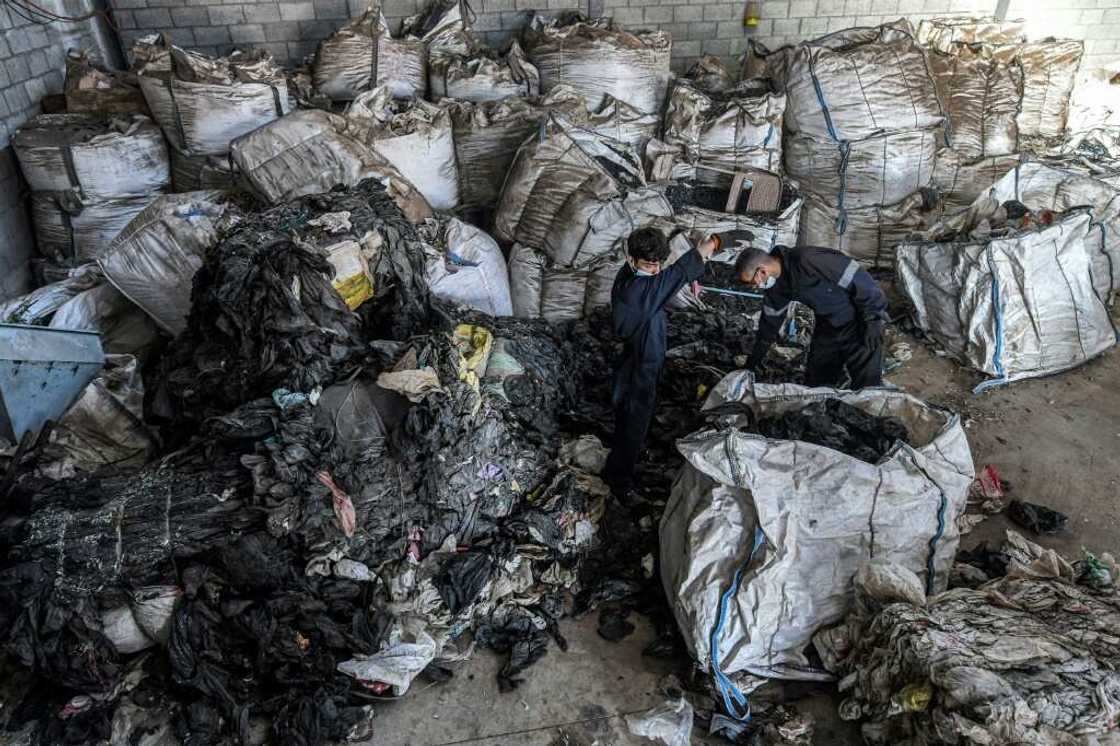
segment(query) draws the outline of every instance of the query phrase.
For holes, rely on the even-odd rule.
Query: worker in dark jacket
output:
[[[720,244],[718,237],[689,236],[694,247],[669,266],[662,267],[669,255],[668,241],[660,231],[651,228],[635,231],[627,241],[628,262],[618,272],[612,288],[611,303],[614,333],[624,341],[624,353],[615,374],[612,401],[616,413],[613,446],[603,475],[617,495],[623,496],[633,487],[634,471],[654,413],[657,386],[666,355],[666,334],[665,305],[684,285],[703,276],[705,263]]]
[[[779,246],[771,253],[756,249],[745,249],[737,257],[736,274],[741,281],[765,292],[757,337],[746,367],[755,371],[761,366],[771,345],[777,338],[791,301],[803,303],[814,311],[816,323],[808,357],[805,383],[810,386],[834,386],[842,384],[846,368],[853,389],[880,385],[882,380],[882,334],[888,315],[885,295],[873,278],[852,259],[833,249],[813,247],[790,248]]]

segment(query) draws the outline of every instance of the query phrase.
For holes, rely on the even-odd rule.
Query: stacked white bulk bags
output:
[[[147,117],[136,115],[106,118],[88,114],[50,114],[37,116],[16,131],[11,141],[25,178],[32,190],[31,207],[40,254],[56,266],[74,266],[97,258],[130,219],[170,185],[170,169],[167,148],[158,127]]]
[[[352,131],[363,143],[399,171],[405,179],[417,188],[434,210],[450,210],[459,206],[459,184],[451,117],[446,109],[422,100],[395,100],[389,88],[379,87],[359,95],[346,110],[346,118],[357,125]]]
[[[663,140],[682,149],[684,160],[690,164],[711,166],[732,171],[747,167],[780,172],[782,167],[782,121],[786,103],[785,94],[770,91],[768,81],[749,81],[718,93],[709,92],[687,81],[678,81],[670,94],[663,121]],[[701,169],[696,177],[713,183],[730,184],[730,177]]]
[[[424,41],[415,37],[393,38],[382,14],[372,9],[343,26],[319,45],[312,67],[313,86],[318,93],[337,101],[349,101],[361,93],[383,85],[397,98],[423,97],[427,88],[427,51]]]
[[[212,58],[155,41],[146,45],[144,62],[137,67],[141,89],[154,116],[179,160],[174,174],[182,179],[174,185],[177,191],[192,190],[212,181],[224,182],[222,161],[228,158],[230,143],[238,137],[281,117],[291,109],[286,80],[282,71],[265,52],[237,53],[221,58]]]
[[[511,291],[515,315],[559,320],[580,317],[593,307],[609,302],[610,283],[624,259],[624,241],[634,230],[672,217],[672,207],[661,191],[647,186],[636,153],[625,145],[574,124],[553,112],[542,123],[539,134],[522,145],[511,167],[494,217],[495,231],[500,239],[516,244],[510,258]]]
[[[840,249],[863,262],[890,265],[891,243],[900,232],[923,225],[929,216],[911,214],[910,209],[930,204],[928,199],[913,199],[932,179],[937,129],[945,120],[924,50],[918,45],[907,23],[866,28],[853,28],[767,54],[764,67],[787,97],[784,119],[786,131],[785,166],[788,173],[800,181],[807,200],[802,219],[803,241]]]
[[[916,321],[934,340],[965,363],[1001,383],[1058,372],[1081,364],[1116,344],[1116,335],[1107,306],[1094,283],[1093,265],[1103,243],[1103,228],[1085,207],[1057,215],[1052,223],[1033,222],[1024,227],[989,226],[988,222],[1001,208],[994,198],[985,205],[975,205],[967,225],[947,236],[939,235],[932,240],[902,243],[897,250],[897,271],[901,289],[914,308]]]
[[[604,96],[610,95],[644,113],[661,114],[670,75],[671,36],[665,31],[626,31],[616,26],[608,19],[569,22],[548,21],[536,15],[524,35],[525,50],[540,72],[542,92],[547,92],[557,85],[569,84],[587,98],[589,109],[595,111],[602,106]]]
[[[1017,122],[1020,138],[1055,138],[1065,134],[1071,98],[1084,52],[1084,44],[1081,40],[1049,38],[1015,45],[997,47],[994,52],[996,58],[1020,65],[1023,77],[1023,98]]]

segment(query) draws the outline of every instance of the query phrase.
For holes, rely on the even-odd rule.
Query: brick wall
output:
[[[21,16],[7,6],[0,5],[0,299],[12,297],[30,289],[29,260],[34,248],[21,177],[9,143],[12,133],[24,122],[39,111],[40,101],[46,94],[62,92],[66,50],[71,47],[85,47],[106,54],[104,37],[98,33],[96,22],[66,23],[40,23]],[[57,14],[75,16],[87,12],[91,6],[86,0],[39,0],[37,4]]]
[[[915,21],[935,15],[960,14],[993,14],[997,0],[764,0],[759,28],[747,32],[740,23],[746,2],[722,2],[718,0],[473,0],[476,31],[490,43],[498,45],[524,26],[534,8],[552,12],[575,8],[591,15],[605,14],[630,27],[657,27],[670,31],[674,39],[674,68],[684,70],[703,53],[731,59],[743,53],[751,37],[773,47],[856,25],[871,25],[905,16]],[[348,18],[361,14],[365,0],[111,0],[125,46],[143,34],[158,31],[168,33],[177,44],[221,55],[238,46],[263,46],[284,63],[296,62],[314,51],[317,43]],[[1012,0],[1008,18],[1026,17],[1035,36],[1058,33],[1084,39],[1095,64],[1116,55],[1120,39],[1120,0]],[[401,20],[423,6],[423,0],[383,0],[384,12],[395,32]]]

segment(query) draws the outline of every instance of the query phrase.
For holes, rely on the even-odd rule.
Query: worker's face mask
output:
[[[768,276],[758,287],[763,290],[767,290],[773,287],[776,283],[776,278],[773,276]]]
[[[658,274],[661,267],[660,262],[652,262],[631,260],[631,265],[638,277],[652,277]]]

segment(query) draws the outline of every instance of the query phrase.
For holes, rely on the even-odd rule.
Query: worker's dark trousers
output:
[[[882,361],[881,344],[871,351],[865,346],[862,323],[853,322],[837,330],[826,323],[818,323],[811,342],[806,372],[806,384],[810,386],[837,386],[843,382],[845,367],[850,377],[852,390],[882,384]]]
[[[615,415],[615,425],[613,443],[604,471],[604,478],[616,493],[624,492],[633,486],[636,465],[648,434],[656,406],[657,387],[664,361],[650,362],[637,362],[627,359],[616,373],[612,397]]]

